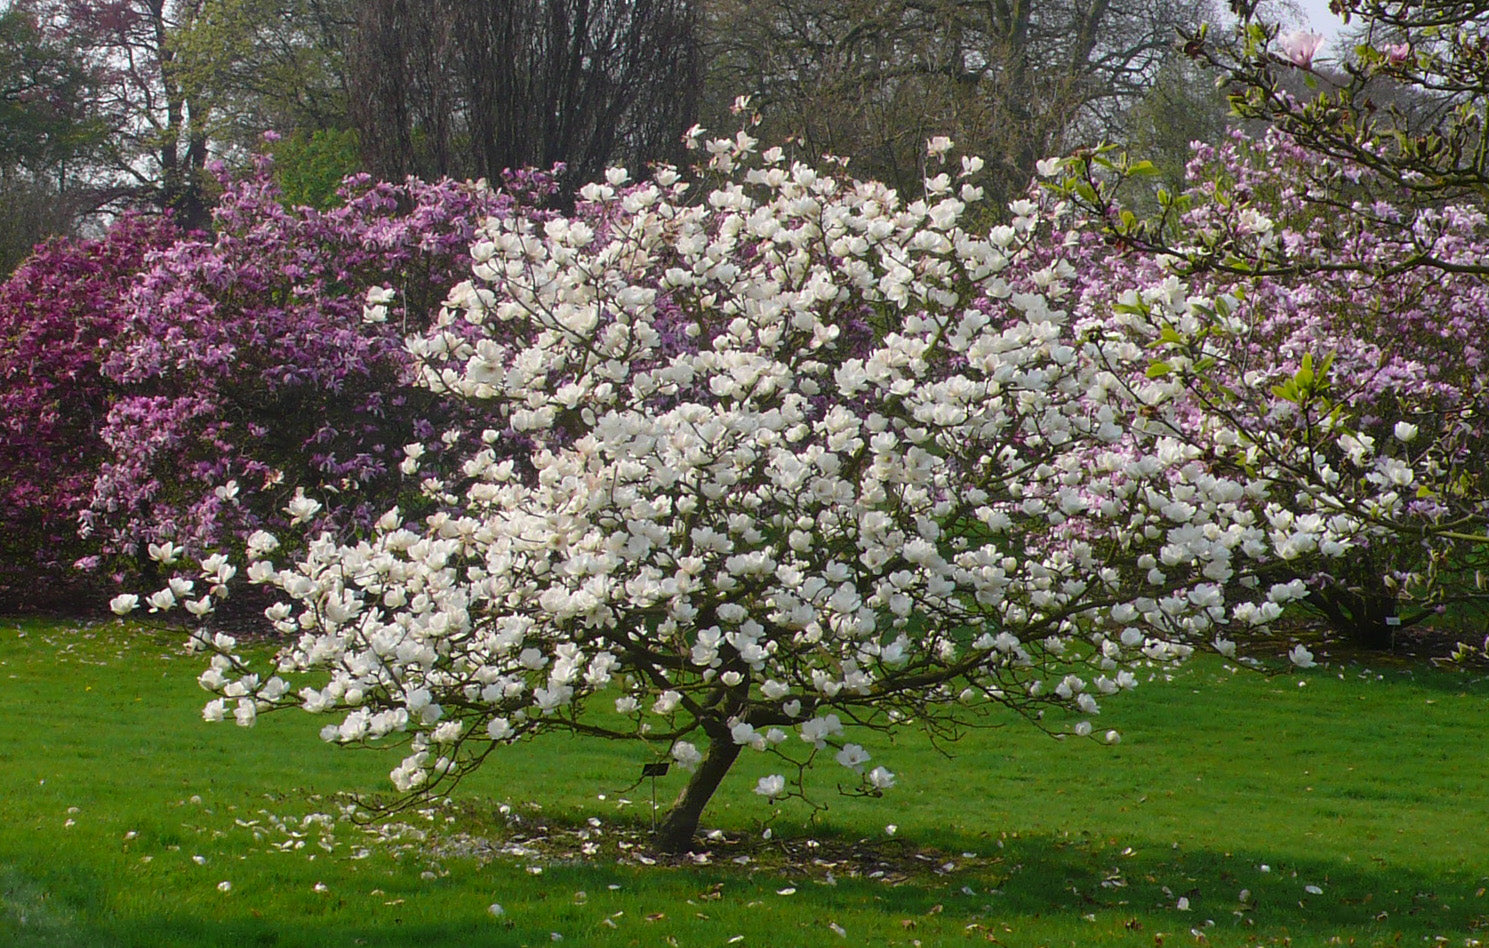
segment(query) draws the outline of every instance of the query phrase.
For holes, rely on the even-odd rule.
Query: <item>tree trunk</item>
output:
[[[1310,593],[1306,601],[1319,611],[1334,630],[1345,635],[1358,647],[1378,651],[1393,650],[1400,623],[1388,623],[1388,619],[1397,617],[1398,603],[1397,598],[1381,593],[1359,593],[1346,590],[1325,588]]]
[[[657,830],[656,843],[659,850],[669,853],[683,853],[691,850],[703,810],[740,753],[741,747],[733,741],[727,729],[718,735],[711,734],[708,749],[705,757]]]

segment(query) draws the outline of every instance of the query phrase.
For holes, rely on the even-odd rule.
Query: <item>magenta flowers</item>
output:
[[[0,525],[0,606],[11,608],[37,604],[52,595],[66,595],[72,561],[91,552],[77,537],[77,514],[92,493],[94,477],[109,450],[99,431],[118,388],[99,373],[105,351],[122,330],[124,317],[117,303],[154,253],[170,244],[178,236],[170,224],[130,217],[119,222],[101,239],[52,242],[41,249],[0,286]]]
[[[62,577],[73,563],[103,575],[154,569],[146,547],[169,540],[192,547],[238,543],[253,530],[282,522],[278,509],[299,488],[324,499],[320,526],[349,531],[398,497],[403,448],[462,410],[411,387],[403,334],[420,329],[458,278],[479,221],[505,212],[512,199],[478,186],[453,182],[376,184],[365,178],[347,181],[343,206],[326,212],[282,206],[265,158],[250,175],[225,182],[211,233],[176,234],[169,225],[126,219],[99,241],[55,244],[0,288],[6,436],[0,459],[0,481],[16,547],[5,551],[6,570],[18,578],[38,568]],[[364,318],[369,288],[392,286],[377,322]],[[539,196],[547,179],[529,175],[520,185]]]

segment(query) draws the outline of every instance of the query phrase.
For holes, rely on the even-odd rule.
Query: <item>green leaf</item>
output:
[[[1316,377],[1313,367],[1313,362],[1311,354],[1304,354],[1301,365],[1294,377],[1297,387],[1301,390],[1306,390],[1312,387]]]

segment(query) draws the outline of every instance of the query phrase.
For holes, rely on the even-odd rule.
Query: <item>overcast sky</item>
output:
[[[1342,25],[1340,21],[1329,9],[1329,0],[1300,0],[1300,4],[1309,17],[1313,29],[1327,37],[1332,37]]]

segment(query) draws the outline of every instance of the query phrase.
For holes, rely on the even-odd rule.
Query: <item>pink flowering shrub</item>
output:
[[[97,430],[110,453],[99,468],[80,522],[104,559],[142,559],[149,546],[172,542],[194,551],[244,538],[257,529],[285,526],[280,508],[299,491],[319,498],[316,527],[341,530],[363,526],[399,497],[404,446],[448,426],[462,408],[411,387],[403,335],[423,327],[463,268],[476,226],[486,216],[505,213],[511,200],[476,186],[452,182],[375,184],[364,177],[347,181],[341,206],[328,211],[284,207],[265,159],[253,175],[226,183],[209,234],[188,235],[156,254],[117,301],[118,333],[101,368],[117,394]]]
[[[117,303],[152,255],[178,237],[169,223],[128,217],[97,240],[57,240],[41,248],[0,286],[0,527],[0,611],[44,603],[49,595],[68,596],[71,562],[89,550],[77,537],[77,514],[91,496],[94,477],[109,449],[99,433],[118,387],[99,373],[105,352],[121,331],[125,320]]]
[[[1152,358],[1146,374],[1183,380],[1186,411],[1169,414],[1188,443],[1210,445],[1218,426],[1237,440],[1217,453],[1216,468],[1270,478],[1287,488],[1271,495],[1281,507],[1267,514],[1278,554],[1277,576],[1290,572],[1309,582],[1308,601],[1330,625],[1368,645],[1387,646],[1398,629],[1424,619],[1448,601],[1481,599],[1473,573],[1483,564],[1473,539],[1489,514],[1482,458],[1489,456],[1489,391],[1485,344],[1489,291],[1481,264],[1489,250],[1489,228],[1479,207],[1449,204],[1421,206],[1370,170],[1322,158],[1275,133],[1259,143],[1237,138],[1216,146],[1198,145],[1187,192],[1171,202],[1165,231],[1146,229],[1109,203],[1076,226],[1069,239],[1080,249],[1084,307],[1108,307],[1112,285],[1146,286],[1132,310],[1141,322],[1143,292],[1171,292],[1181,278],[1188,293],[1212,299],[1211,316],[1182,325],[1147,325]],[[1376,541],[1361,540],[1344,559],[1326,535],[1332,517],[1369,521],[1384,531]],[[1072,163],[1066,194],[1092,169]],[[1090,180],[1085,195],[1096,196],[1101,185]]]
[[[280,597],[265,613],[289,639],[270,667],[258,668],[222,633],[197,639],[215,654],[200,683],[215,694],[204,716],[251,725],[263,711],[294,708],[331,717],[321,734],[330,743],[403,743],[406,757],[389,775],[400,793],[429,793],[511,743],[548,729],[633,741],[694,774],[659,831],[660,846],[689,847],[706,803],[742,752],[768,754],[781,768],[754,787],[765,800],[806,793],[799,777],[813,763],[836,763],[863,793],[885,793],[900,779],[859,740],[912,725],[947,735],[1015,713],[1074,736],[1090,736],[1104,701],[1202,644],[1227,653],[1307,591],[1302,581],[1269,579],[1277,551],[1264,515],[1282,509],[1267,481],[1223,471],[1209,447],[1189,441],[1183,383],[1146,374],[1152,358],[1133,316],[1187,325],[1207,312],[1178,286],[1156,294],[1138,276],[1112,285],[1109,306],[1084,305],[1080,270],[1053,244],[1045,208],[1018,201],[1010,225],[969,231],[976,158],[928,178],[922,199],[757,150],[749,133],[708,142],[704,183],[691,184],[669,168],[637,183],[620,170],[581,190],[573,215],[536,217],[520,208],[486,221],[471,246],[470,279],[455,286],[435,320],[406,341],[422,384],[437,397],[482,408],[479,419],[430,432],[406,457],[434,511],[421,519],[392,508],[360,539],[261,531],[249,538],[245,574]],[[114,608],[212,610],[229,557],[187,559],[178,575],[151,594],[119,596]],[[1345,551],[1360,527],[1339,521],[1329,537]],[[501,452],[515,434],[531,445],[522,462]],[[296,497],[285,513],[305,521],[313,502]]]

